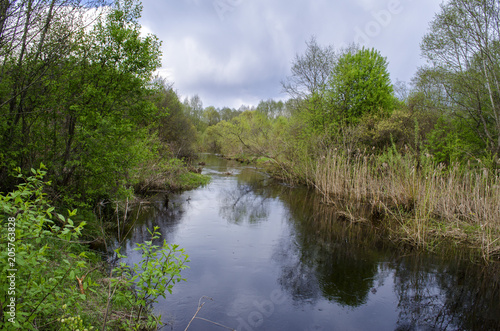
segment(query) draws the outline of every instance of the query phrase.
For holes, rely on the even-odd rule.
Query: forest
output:
[[[161,65],[161,41],[154,35],[140,32],[141,3],[135,0],[26,0],[0,2],[0,210],[2,275],[13,275],[0,282],[0,325],[25,330],[156,329],[162,320],[151,312],[151,304],[180,280],[189,257],[181,248],[165,243],[158,245],[158,232],[153,228],[150,241],[136,247],[145,260],[132,267],[118,262],[111,266],[92,245],[105,245],[112,231],[120,233],[120,221],[127,222],[127,205],[156,192],[175,192],[206,184],[210,178],[200,174],[195,161],[197,152],[207,152],[257,165],[276,178],[293,186],[305,185],[321,194],[325,204],[336,205],[348,221],[371,223],[388,229],[394,242],[431,251],[448,242],[475,250],[485,264],[500,259],[500,3],[492,0],[449,0],[437,13],[420,45],[426,61],[409,83],[390,81],[387,59],[377,50],[354,45],[341,49],[319,44],[313,36],[306,43],[306,52],[295,56],[288,76],[281,81],[284,100],[263,100],[257,105],[237,108],[205,106],[198,95],[182,98],[171,83],[156,74]],[[373,216],[367,220],[342,207],[347,200],[370,204]],[[133,283],[141,284],[130,292]]]

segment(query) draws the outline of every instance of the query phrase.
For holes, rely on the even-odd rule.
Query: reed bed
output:
[[[485,168],[466,166],[456,164],[446,167],[442,164],[437,164],[425,155],[418,156],[414,153],[401,154],[392,150],[382,156],[377,156],[361,151],[340,151],[333,148],[308,168],[307,180],[325,197],[326,202],[333,203],[340,200],[349,201],[362,201],[368,203],[388,220],[392,220],[400,237],[413,245],[431,248],[441,240],[450,238],[473,247],[479,248],[485,260],[500,259],[500,178],[498,170],[494,172]]]

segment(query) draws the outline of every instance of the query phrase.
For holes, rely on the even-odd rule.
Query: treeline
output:
[[[376,50],[353,45],[344,49],[319,45],[313,37],[308,41],[305,53],[295,56],[290,75],[283,80],[282,87],[289,97],[283,112],[271,115],[261,111],[249,110],[232,119],[209,126],[202,134],[204,148],[231,157],[241,157],[264,162],[276,176],[294,183],[305,183],[319,190],[328,202],[341,205],[338,201],[360,200],[372,205],[374,218],[388,226],[394,235],[404,242],[432,249],[445,239],[451,239],[479,249],[485,259],[499,258],[500,212],[497,205],[500,200],[500,5],[494,0],[471,1],[453,0],[442,5],[421,44],[422,52],[428,63],[419,69],[409,85],[400,81],[392,85],[387,68],[387,59]],[[351,210],[344,210],[345,214],[356,220]]]
[[[287,103],[280,101],[276,101],[272,99],[260,101],[257,107],[245,105],[241,105],[238,109],[226,107],[218,108],[210,106],[203,108],[203,102],[197,94],[189,98],[187,96],[183,102],[186,115],[190,118],[195,125],[197,132],[202,133],[209,127],[217,124],[222,121],[230,121],[236,117],[247,111],[256,111],[270,118],[275,118],[281,116],[289,116]]]

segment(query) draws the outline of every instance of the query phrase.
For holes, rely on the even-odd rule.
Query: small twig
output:
[[[76,277],[81,293],[81,294],[85,294],[83,286],[83,282],[85,278],[86,278],[88,274],[99,268],[99,266],[96,267],[90,270],[80,278],[77,275]]]
[[[195,318],[198,319],[209,322],[218,326],[225,328],[229,330],[236,331],[235,329],[231,328],[226,326],[212,321],[204,318],[198,317]]]
[[[195,318],[198,313],[201,309],[205,303],[206,302],[201,303],[201,300],[204,298],[206,298],[213,301],[213,299],[209,297],[205,296],[202,296],[199,300],[198,308],[194,315],[188,324],[184,331],[187,331],[190,325]]]
[[[187,331],[190,325],[195,318],[198,313],[201,309],[204,304],[203,302],[199,307],[198,305],[198,308],[196,312],[186,327],[184,331]]]
[[[198,307],[195,313],[190,321],[186,327],[184,331],[187,331],[190,325],[194,319],[198,319],[209,322],[218,326],[225,328],[229,330],[235,331],[235,329],[231,328],[226,326],[201,317],[197,317],[197,315],[205,303],[200,301],[204,298],[211,300],[212,302],[213,300],[211,297],[203,296],[199,299]]]

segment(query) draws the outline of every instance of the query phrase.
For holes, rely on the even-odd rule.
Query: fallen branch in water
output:
[[[231,328],[226,326],[201,317],[197,317],[197,315],[205,303],[200,301],[204,298],[210,299],[209,300],[213,301],[213,299],[209,297],[205,296],[203,296],[199,299],[199,303],[196,311],[192,318],[188,324],[184,331],[187,331],[189,327],[194,319],[199,319],[216,325],[227,329],[229,330],[236,331],[235,329]]]

